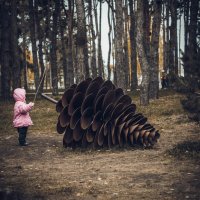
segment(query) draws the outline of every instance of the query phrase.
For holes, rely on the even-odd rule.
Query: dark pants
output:
[[[18,137],[19,143],[20,145],[24,145],[26,142],[26,136],[28,128],[29,127],[21,127],[17,128],[19,135],[19,139]]]

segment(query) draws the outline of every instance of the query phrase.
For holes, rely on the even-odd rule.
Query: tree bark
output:
[[[12,0],[14,1],[11,1],[11,35],[11,41],[12,59],[12,79],[13,79],[12,83],[13,89],[20,87],[20,71],[19,53],[18,40],[17,21],[17,0]]]
[[[143,0],[144,2],[143,10],[144,14],[144,21],[143,25],[144,31],[144,40],[145,50],[147,57],[147,58],[149,62],[151,61],[150,56],[150,38],[151,34],[150,27],[150,20],[151,22],[149,10],[150,9],[149,0]]]
[[[62,18],[61,13],[60,11],[59,19],[60,33],[61,40],[61,44],[62,60],[64,80],[64,87],[65,89],[69,87],[69,83],[67,77],[68,66],[67,65],[67,56],[65,43],[64,34],[65,23]],[[63,3],[64,4],[63,0],[62,0],[62,4],[64,7]]]
[[[25,33],[23,33],[23,78],[24,82],[23,85],[25,90],[29,89],[28,88],[27,73],[27,67],[26,54],[26,50],[27,52],[26,47],[26,40]]]
[[[189,0],[185,0],[184,5],[184,52],[187,53],[188,42],[188,38],[189,28],[188,30],[189,24]]]
[[[170,2],[166,1],[166,67],[165,72],[170,71],[169,69],[170,61],[170,33],[169,18],[169,3]]]
[[[55,9],[53,13],[53,24],[51,36],[51,46],[50,50],[51,56],[51,66],[52,84],[53,89],[52,94],[54,95],[58,95],[58,77],[57,60],[57,52],[56,54],[57,48],[57,40],[56,38],[57,34],[58,22],[58,18],[60,10],[60,0],[56,0],[55,3]]]
[[[36,27],[35,18],[35,11],[33,5],[33,0],[29,0],[29,8],[30,24],[30,34],[32,46],[33,63],[34,67],[34,74],[35,86],[36,90],[37,90],[39,83],[39,77],[38,60],[37,55],[36,38],[36,34],[35,25]]]
[[[97,66],[96,61],[97,63],[96,58],[96,43],[95,41],[96,37],[94,29],[93,18],[92,12],[93,8],[93,5],[92,0],[89,0],[88,3],[88,11],[90,23],[91,34],[92,38],[92,50],[91,55],[92,53],[91,60],[91,64],[92,76],[93,78],[97,77]]]
[[[170,35],[170,61],[169,65],[170,69],[170,73],[172,73],[178,75],[178,63],[177,40],[177,4],[176,0],[170,0],[170,6],[171,18]]]
[[[128,46],[128,7],[127,0],[126,0],[124,6],[123,12],[124,16],[124,33],[123,31],[124,35],[123,37],[124,43],[124,66],[125,82],[125,86],[126,90],[130,88],[130,78],[129,63]]]
[[[97,47],[98,45],[97,52],[97,58],[98,56],[97,60],[98,58],[97,62],[98,76],[102,76],[101,77],[103,76],[102,60],[101,45],[101,39],[100,35],[101,35],[100,31],[101,27],[99,26],[101,26],[101,22],[98,23],[97,5],[98,5],[97,1],[95,0],[93,0],[94,10],[95,26],[96,28],[97,38],[98,36],[97,41]],[[101,5],[100,3],[100,8],[99,19],[101,19]]]
[[[196,90],[198,88],[199,76],[199,71],[200,73],[199,66],[198,54],[197,37],[197,28],[198,20],[199,4],[199,0],[194,0],[191,2],[190,11],[190,15],[189,34],[189,39],[188,50],[189,66],[190,78],[189,76],[191,88],[193,88],[193,90]]]
[[[68,69],[67,74],[67,83],[69,83],[70,84],[66,86],[68,87],[74,83],[74,70],[73,53],[73,8],[74,0],[68,0],[69,9],[68,14],[68,35],[67,52],[68,52],[67,55],[68,55],[67,62]]]
[[[165,72],[167,68],[166,59],[166,47],[167,49],[166,40],[166,24],[165,26],[166,21],[165,23],[166,19],[165,21],[166,15],[166,5],[164,1],[162,9],[163,10],[162,15],[162,19],[163,25],[162,23],[163,27],[163,69]]]
[[[189,51],[193,58],[194,56],[194,59],[197,55],[197,23],[198,19],[199,5],[199,0],[194,0],[191,2],[190,13],[190,17],[189,34]]]
[[[122,4],[122,0],[117,0],[115,1],[116,9],[116,26],[115,43],[116,61],[116,68],[117,86],[120,87],[125,90],[126,86],[125,79],[124,67],[123,62],[123,47],[122,42],[123,32],[123,28],[122,23],[123,25],[123,15]]]
[[[159,85],[159,38],[160,34],[161,16],[162,5],[160,1],[154,1],[154,11],[152,27],[151,47],[150,51],[151,59],[150,78],[150,86],[149,97],[153,99],[158,99]]]
[[[110,64],[111,54],[111,35],[112,27],[111,23],[110,14],[111,9],[112,8],[108,7],[108,16],[107,14],[108,20],[108,24],[109,28],[108,37],[109,44],[108,57],[107,63],[108,75],[108,80],[112,79],[111,78],[111,68]]]
[[[101,31],[102,27],[101,29],[102,25],[101,27],[102,12],[102,3],[100,0],[99,4],[100,2],[99,11],[99,21],[98,36],[98,59],[99,75],[103,77],[104,77],[103,61],[102,56],[101,40]]]
[[[115,18],[116,14],[115,5],[115,0],[111,0],[112,10],[112,18],[113,30],[112,34],[113,48],[112,57],[113,55],[113,76],[114,84],[117,85],[117,77],[116,62],[116,16]]]
[[[137,35],[136,39],[138,56],[141,67],[142,74],[142,78],[140,94],[140,101],[141,105],[148,105],[149,103],[149,82],[150,78],[149,74],[150,70],[150,67],[147,54],[145,50],[144,39],[145,41],[144,19],[145,21],[144,14],[144,1],[142,0],[140,1],[138,1],[137,8]]]
[[[38,50],[39,62],[39,66],[41,70],[40,82],[41,81],[42,81],[39,89],[39,94],[42,94],[43,90],[44,82],[44,78],[43,78],[45,71],[44,71],[45,69],[43,59],[43,36],[41,27],[40,22],[40,20],[38,14],[38,0],[35,0],[35,17],[37,28],[38,44]]]
[[[130,35],[131,51],[131,82],[131,91],[132,91],[136,90],[138,86],[137,71],[137,60],[136,43],[136,20],[135,13],[133,9],[133,0],[129,0],[130,18],[131,16],[130,25]]]
[[[50,64],[51,66],[50,51],[50,42],[51,38],[50,21],[50,5],[49,0],[46,0],[46,6],[44,7],[45,11],[44,9],[45,15],[45,41],[44,48],[46,64],[46,81],[45,85],[46,89],[47,89],[51,88],[52,84],[51,75],[51,69]]]
[[[1,91],[3,100],[5,101],[9,100],[10,96],[10,79],[11,81],[10,72],[11,68],[10,63],[10,54],[11,54],[10,50],[9,39],[10,25],[10,21],[9,10],[7,6],[5,5],[3,5],[1,9],[1,14],[0,12],[1,18],[2,29],[1,46]]]
[[[25,10],[23,10],[22,13],[22,23],[21,21],[22,25],[22,41],[23,39],[22,43],[23,59],[23,85],[25,90],[29,89],[28,88],[27,73],[27,62],[26,57],[27,47],[26,49],[27,44],[25,43],[27,43],[26,38],[26,25],[25,21],[26,23],[25,18]]]
[[[84,54],[82,55],[77,55],[78,61],[78,68],[83,68],[80,73],[84,73],[77,76],[82,77],[80,78],[88,78],[89,76],[89,72],[88,55],[87,38],[86,25],[85,14],[84,5],[84,1],[82,0],[75,0],[76,7],[77,13],[77,35],[76,39],[78,54]]]

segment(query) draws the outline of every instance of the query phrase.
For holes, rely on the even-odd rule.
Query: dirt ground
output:
[[[142,111],[144,115],[148,117],[148,121],[160,130],[161,137],[158,144],[151,149],[115,149],[87,150],[75,149],[77,150],[66,149],[62,147],[62,135],[57,134],[55,128],[57,117],[54,106],[50,103],[43,100],[38,100],[34,110],[30,113],[35,125],[30,128],[27,138],[30,145],[26,147],[20,147],[17,143],[17,132],[12,126],[12,111],[14,103],[10,102],[4,103],[0,101],[0,192],[0,199],[25,200],[35,199],[39,200],[86,199],[92,200],[111,199],[123,199],[127,200],[140,199],[200,199],[200,129],[199,125],[188,120],[187,115],[182,109],[180,103],[180,99],[185,97],[179,94],[174,94],[168,93],[157,100],[152,102],[148,108],[142,107],[138,105],[138,99],[135,100],[138,106],[138,111]]]

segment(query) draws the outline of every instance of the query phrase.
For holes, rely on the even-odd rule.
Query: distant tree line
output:
[[[113,79],[114,83],[125,90],[129,89],[134,92],[138,87],[137,66],[138,60],[141,67],[142,77],[142,81],[140,87],[140,99],[142,105],[148,105],[150,99],[156,99],[159,95],[159,42],[162,34],[163,52],[163,66],[165,72],[174,76],[180,75],[179,71],[180,67],[180,62],[179,58],[182,57],[185,78],[189,79],[192,86],[196,87],[199,81],[200,73],[200,15],[199,10],[200,4],[200,0],[84,0],[11,0],[13,1],[0,0],[0,39],[1,95],[5,101],[9,98],[12,90],[18,87],[24,87],[28,90],[27,79],[27,68],[26,51],[28,47],[31,47],[33,59],[32,67],[34,72],[34,81],[36,90],[48,65],[50,70],[50,76],[48,80],[51,83],[53,95],[58,95],[59,70],[63,70],[64,86],[67,89],[72,83],[77,83],[86,78],[101,76],[107,79]],[[104,63],[102,55],[103,47],[101,46],[102,34],[107,34],[109,46],[107,63]],[[107,16],[108,22],[109,32],[107,33],[102,29],[102,6],[107,4],[108,8]],[[180,51],[183,37],[184,41],[184,49]],[[40,88],[40,94],[44,87],[44,79]],[[183,30],[184,36],[182,36],[181,30]]]

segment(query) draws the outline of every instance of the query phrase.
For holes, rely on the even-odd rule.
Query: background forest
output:
[[[103,200],[178,199],[200,199],[200,55],[200,0],[0,0],[0,185],[0,199],[8,200],[64,200],[68,199],[79,200]],[[24,87],[27,92],[27,102],[32,101],[36,103],[30,113],[34,125],[29,128],[27,136],[28,146],[18,146],[17,130],[13,128],[12,120],[14,103],[11,92],[18,87]],[[89,77],[97,78],[95,83],[88,86],[89,81],[83,81],[83,91],[79,92],[81,87],[73,85]],[[35,102],[37,92],[41,97],[43,92],[48,94],[49,100],[53,95],[53,101],[56,105],[40,98]],[[116,91],[111,83],[108,87],[103,86],[99,76],[112,81],[116,87]],[[179,92],[187,92],[187,97]],[[168,81],[161,87],[164,79]]]
[[[67,89],[72,83],[77,83],[86,78],[101,76],[107,79],[111,79],[117,86],[130,91],[135,91],[138,87],[138,80],[141,75],[142,79],[140,86],[140,101],[142,105],[147,105],[150,99],[154,99],[158,98],[159,86],[159,80],[162,75],[167,73],[171,87],[178,80],[186,85],[193,90],[197,89],[199,84],[200,70],[200,39],[200,25],[199,0],[98,0],[0,0],[0,67],[1,71],[0,78],[0,85],[1,95],[4,100],[9,100],[12,90],[18,87],[23,87],[27,90],[37,90],[41,79],[42,81],[39,92],[49,89],[53,95],[57,95],[60,89]],[[106,37],[109,44],[108,54],[107,59],[103,58],[102,53],[106,49],[102,46],[102,42]],[[107,34],[104,29],[105,24],[102,24],[102,15],[107,15],[109,32]],[[185,80],[178,77],[184,74]],[[107,6],[107,14],[105,11],[104,6]]]

